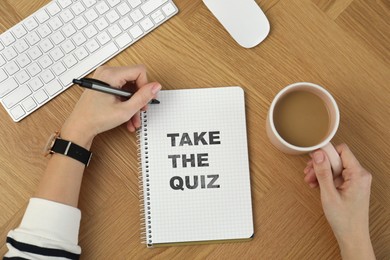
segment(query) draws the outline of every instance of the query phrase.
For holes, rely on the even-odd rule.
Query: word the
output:
[[[177,168],[178,166],[178,160],[181,156],[181,163],[182,167],[186,168],[187,167],[187,163],[190,163],[190,167],[207,167],[209,166],[208,159],[208,153],[199,153],[201,154],[196,154],[196,161],[195,158],[195,154],[190,154],[188,159],[187,154],[177,155],[179,154],[172,155],[168,155],[168,159],[172,159],[172,166],[173,168]]]

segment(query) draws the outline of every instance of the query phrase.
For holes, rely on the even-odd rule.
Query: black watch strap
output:
[[[54,143],[51,149],[51,153],[56,153],[65,155],[77,160],[88,166],[91,158],[92,157],[92,153],[86,149],[76,144],[69,141],[57,138]]]

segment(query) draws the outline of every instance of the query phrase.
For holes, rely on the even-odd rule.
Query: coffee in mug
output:
[[[298,82],[290,85],[281,90],[275,97],[271,104],[267,117],[267,134],[271,142],[280,150],[286,153],[293,154],[299,154],[308,153],[320,149],[324,150],[331,163],[333,172],[335,176],[339,175],[342,170],[342,165],[341,160],[336,150],[330,142],[337,131],[339,125],[340,117],[339,110],[336,102],[329,92],[320,86],[312,83],[304,82]]]
[[[314,146],[322,142],[327,136],[329,132],[330,124],[329,112],[325,103],[321,98],[312,92],[300,90],[289,93],[282,97],[275,106],[273,117],[276,130],[284,140],[291,144],[301,147],[307,147]]]

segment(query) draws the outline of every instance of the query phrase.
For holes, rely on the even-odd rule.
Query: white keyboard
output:
[[[3,106],[16,123],[33,112],[72,85],[72,80],[86,75],[100,65],[116,55],[160,25],[179,11],[172,0],[54,0],[7,31],[0,35],[0,99]]]

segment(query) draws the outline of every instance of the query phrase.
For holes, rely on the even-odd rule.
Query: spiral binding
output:
[[[139,187],[140,212],[141,226],[140,230],[141,234],[141,239],[148,247],[152,247],[152,230],[151,232],[152,222],[151,213],[149,179],[149,160],[148,147],[147,124],[147,111],[142,111],[140,117],[141,115],[141,128],[137,132],[137,147],[138,145],[137,152],[139,164],[138,163],[139,177],[139,181],[138,179]]]

